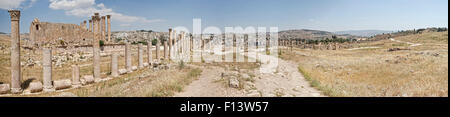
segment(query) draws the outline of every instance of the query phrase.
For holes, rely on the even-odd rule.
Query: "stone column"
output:
[[[168,46],[167,48],[168,44],[168,40],[165,40],[164,43],[163,47],[164,45],[164,60],[168,60]]]
[[[270,40],[270,35],[267,35],[265,41],[266,39],[266,45],[265,49],[266,47],[265,51],[266,49],[266,54],[270,54],[268,53],[273,54],[271,53],[270,52],[270,43],[271,45]]]
[[[173,33],[171,27],[169,30],[169,41],[168,39],[169,43],[168,42],[169,49],[169,53],[168,54],[170,55],[168,55],[170,59],[172,57],[171,52],[172,54],[172,47]]]
[[[159,59],[160,47],[160,41],[159,40],[161,39],[157,39],[156,44],[156,52],[155,50],[156,54],[155,52],[156,56],[157,57],[155,57],[158,62],[159,62],[160,58]]]
[[[128,42],[126,42],[125,47],[125,56],[126,68],[128,72],[132,72],[132,63],[131,58],[132,60],[131,55],[131,50],[130,43]]]
[[[92,25],[92,20],[89,20],[89,32],[92,32],[92,27],[93,23]]]
[[[72,65],[72,85],[78,86],[82,83],[80,81],[79,66],[78,65]]]
[[[143,47],[142,43],[139,43],[138,46],[138,66],[139,68],[143,68],[144,67],[143,62]]]
[[[11,76],[12,74],[11,81],[11,92],[14,93],[19,93],[23,91],[21,87],[21,75],[20,56],[20,31],[19,27],[20,21],[20,11],[18,10],[9,10],[8,12],[10,13],[11,21],[11,60],[10,58],[11,64]]]
[[[107,15],[107,25],[108,31],[107,33],[108,37],[108,41],[112,41],[111,38],[111,15]]]
[[[100,48],[99,41],[100,35],[99,37],[100,29],[100,18],[98,13],[95,13],[94,26],[94,38],[92,42],[93,48],[93,63],[94,79],[99,79],[101,74],[100,71]]]
[[[87,21],[85,19],[83,22],[83,29],[87,30],[85,29],[87,29]]]
[[[112,77],[116,77],[120,76],[118,74],[118,55],[117,53],[113,53],[111,56],[111,73]]]
[[[101,25],[101,30],[100,28],[101,32],[101,36],[100,40],[105,40],[105,36],[106,32],[106,30],[105,32],[106,28],[105,25],[106,27],[105,20],[106,17],[105,16],[101,16],[101,23],[100,21]]]
[[[233,34],[233,43],[232,41],[233,45],[233,62],[237,62],[237,45],[236,40],[237,42],[236,35],[237,34]]]
[[[221,55],[222,59],[222,62],[225,62],[225,58],[226,58],[225,54],[224,54],[226,50],[226,45],[224,44],[226,44],[225,40],[226,42],[226,37],[225,33],[223,33],[222,41],[221,45],[222,43],[222,57]]]
[[[249,47],[248,44],[249,46],[248,38],[248,34],[244,34],[244,56],[247,56],[245,59],[244,57],[244,62],[248,62],[248,54]]]
[[[151,41],[147,43],[147,47],[148,57],[148,64],[151,65],[153,60],[152,59],[152,42]]]
[[[44,48],[43,51],[43,80],[44,90],[47,91],[51,90],[53,88],[52,81],[52,52],[51,48]]]

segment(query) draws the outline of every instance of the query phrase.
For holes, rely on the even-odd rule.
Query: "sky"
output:
[[[31,22],[34,18],[38,18],[41,22],[53,22],[79,24],[84,20],[89,20],[89,18],[94,12],[98,12],[102,15],[112,14],[111,30],[113,31],[147,30],[162,31],[166,31],[170,28],[182,26],[192,30],[193,18],[200,18],[202,21],[202,29],[211,26],[219,27],[222,31],[226,27],[278,27],[279,30],[300,29],[306,29],[321,30],[333,32],[337,31],[358,30],[388,30],[392,31],[405,30],[430,27],[448,27],[448,0],[0,0],[0,32],[10,33],[10,17],[7,9],[17,9],[21,10],[21,18],[20,27],[21,33],[28,33]]]

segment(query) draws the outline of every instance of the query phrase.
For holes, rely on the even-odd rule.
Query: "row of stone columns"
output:
[[[99,25],[99,26],[98,30],[100,35],[100,40],[105,40],[109,42],[112,41],[111,38],[111,15],[101,16],[96,15],[99,16],[95,20],[93,16],[89,21],[89,27],[88,31],[90,32],[94,32],[96,27],[93,26],[95,25]],[[86,22],[85,20],[83,24],[82,22],[82,27],[86,28],[87,26]],[[100,14],[98,13],[93,13],[96,14]],[[100,21],[95,21],[98,20]]]

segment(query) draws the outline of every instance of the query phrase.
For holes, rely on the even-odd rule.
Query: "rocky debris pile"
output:
[[[246,91],[247,96],[252,97],[261,97],[261,92],[257,90],[256,85],[255,85],[253,76],[249,75],[249,73],[246,73],[242,72],[242,73],[235,71],[231,71],[227,72],[224,72],[220,74],[223,76],[221,76],[223,80],[227,81],[227,85],[232,88],[235,88],[240,90],[244,90],[245,93]]]
[[[434,52],[419,52],[414,54],[419,55],[425,55],[437,57],[441,55],[440,53]]]
[[[26,61],[22,62],[24,61],[21,62],[21,67],[32,67],[36,65],[39,66],[41,66],[41,62],[39,61],[35,61],[33,58],[29,57],[31,58],[26,58]]]
[[[58,54],[53,56],[52,59],[53,64],[57,67],[61,67],[68,62],[78,62],[85,61],[90,57],[82,54],[67,52],[60,52],[62,53],[58,53]]]
[[[390,52],[404,50],[411,50],[409,49],[396,48],[390,48],[386,51]]]

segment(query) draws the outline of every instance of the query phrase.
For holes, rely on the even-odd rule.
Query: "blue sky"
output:
[[[210,26],[216,26],[222,29],[227,26],[279,27],[279,30],[296,29],[310,29],[330,31],[359,30],[400,30],[429,27],[448,27],[448,0],[0,0],[0,32],[10,32],[10,18],[6,9],[19,9],[22,11],[21,24],[21,32],[29,32],[28,28],[32,20],[37,17],[42,21],[49,22],[69,23],[78,24],[83,20],[87,20],[90,14],[96,11],[104,14],[113,14],[112,29],[114,31],[146,29],[144,30],[167,31],[169,27],[185,26],[192,31],[192,18],[201,18],[203,28]]]

